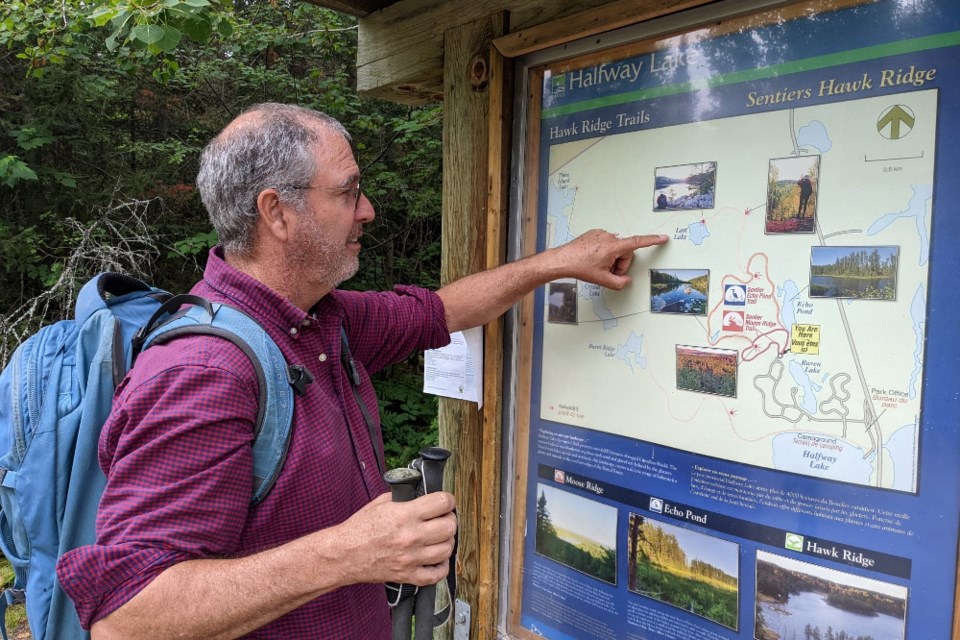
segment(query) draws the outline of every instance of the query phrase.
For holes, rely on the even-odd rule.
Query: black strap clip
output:
[[[288,381],[291,386],[297,395],[301,397],[305,395],[306,386],[314,381],[314,376],[304,365],[290,365],[287,369]]]

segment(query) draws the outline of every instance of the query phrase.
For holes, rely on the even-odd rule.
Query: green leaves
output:
[[[132,28],[129,35],[129,40],[139,41],[145,44],[154,44],[165,38],[166,28],[162,26],[154,24],[142,24]]]
[[[11,133],[16,139],[18,147],[23,150],[31,150],[45,145],[54,141],[54,137],[46,130],[38,127],[23,127],[12,131]]]
[[[175,258],[185,256],[196,256],[205,253],[219,242],[218,237],[215,231],[209,231],[196,234],[188,238],[174,242],[174,251],[168,253],[167,258]]]
[[[37,181],[38,175],[18,157],[10,154],[2,154],[0,157],[0,183],[8,187],[13,187],[23,180]]]
[[[164,58],[175,52],[181,44],[185,35],[193,43],[206,44],[215,32],[227,38],[233,31],[230,12],[218,3],[207,0],[163,0],[151,2],[140,0],[101,0],[99,7],[87,16],[87,20],[96,28],[108,27],[111,31],[104,41],[109,51],[114,51],[122,47],[129,47],[135,51],[142,51],[151,57]]]
[[[393,366],[388,376],[379,376],[373,380],[378,398],[387,467],[393,468],[407,465],[422,448],[438,445],[437,411],[438,397],[422,394],[422,376],[418,371],[405,364]]]

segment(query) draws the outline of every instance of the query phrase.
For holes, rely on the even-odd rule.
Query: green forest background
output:
[[[194,186],[199,154],[204,144],[245,107],[264,101],[290,102],[318,109],[340,120],[352,134],[366,193],[376,208],[377,218],[365,231],[360,271],[344,288],[385,289],[401,282],[438,287],[440,263],[441,107],[412,108],[360,97],[355,91],[356,20],[306,3],[287,0],[62,0],[6,0],[0,4],[0,191],[4,200],[0,230],[0,364],[5,364],[16,345],[42,324],[71,315],[74,295],[84,280],[103,270],[123,270],[173,292],[185,292],[201,276],[208,249],[217,242]],[[406,464],[422,446],[436,443],[436,399],[422,395],[422,362],[416,357],[381,374],[375,382],[380,400],[388,465]]]
[[[76,286],[105,268],[136,274],[170,291],[184,292],[200,277],[208,250],[217,240],[193,185],[202,146],[239,112],[258,101],[291,102],[319,109],[342,121],[353,135],[358,160],[364,171],[364,190],[377,210],[377,219],[366,228],[360,271],[344,288],[385,289],[402,282],[437,287],[440,267],[441,108],[411,108],[360,97],[355,90],[356,26],[353,18],[300,2],[181,0],[129,0],[30,2],[15,0],[0,6],[0,189],[5,193],[0,229],[0,319],[0,358],[4,363],[18,343],[41,324],[70,315]],[[422,398],[419,361],[414,359],[387,372],[377,382],[384,407],[389,457],[397,461],[430,439],[436,401]],[[414,438],[409,451],[396,446]]]

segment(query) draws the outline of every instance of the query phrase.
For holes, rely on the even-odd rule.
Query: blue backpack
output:
[[[98,464],[97,449],[101,428],[109,414],[115,387],[123,379],[140,350],[185,334],[212,334],[231,340],[249,356],[257,373],[260,392],[254,447],[253,504],[263,499],[278,475],[288,448],[295,390],[300,393],[313,378],[303,366],[288,367],[277,345],[255,321],[236,309],[194,296],[174,296],[131,277],[105,272],[85,283],[78,296],[74,318],[44,327],[19,346],[0,376],[0,547],[14,568],[15,584],[0,597],[0,623],[9,604],[26,600],[27,615],[34,640],[70,640],[90,637],[81,627],[73,605],[58,583],[55,570],[57,559],[68,550],[95,542],[95,515],[106,480]],[[3,639],[7,639],[5,624],[0,624]]]

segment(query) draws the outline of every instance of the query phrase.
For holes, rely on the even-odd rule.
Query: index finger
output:
[[[622,241],[625,249],[629,251],[633,251],[641,248],[663,244],[669,240],[669,236],[665,234],[651,234],[647,235],[636,235],[625,238]]]

